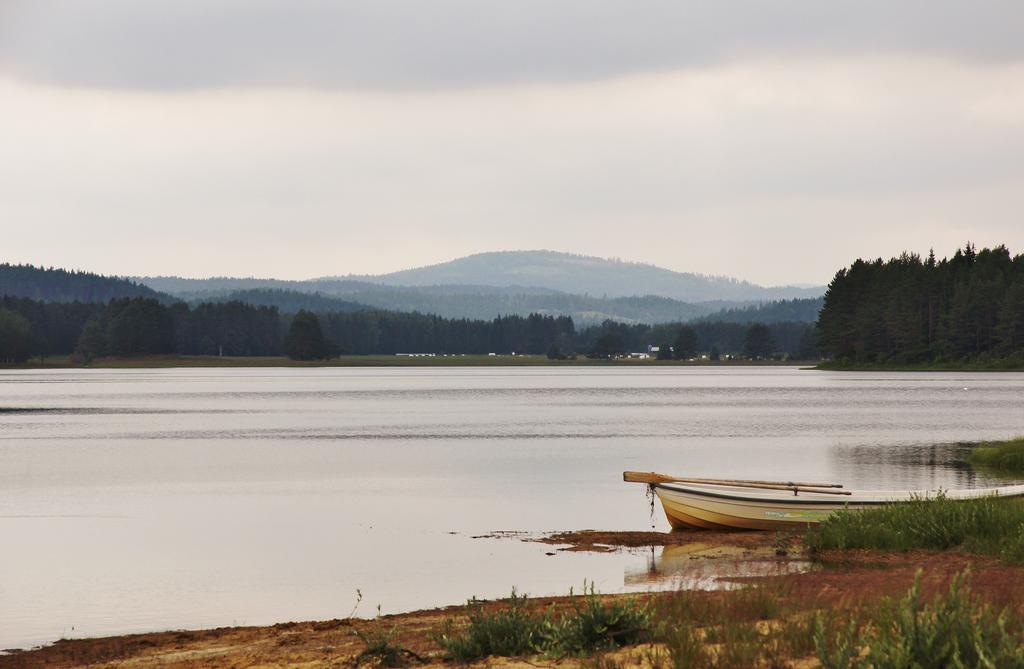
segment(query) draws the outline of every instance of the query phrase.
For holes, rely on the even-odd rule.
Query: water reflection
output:
[[[859,486],[866,489],[929,490],[986,487],[1016,483],[1016,479],[1001,478],[975,470],[967,463],[967,457],[972,445],[964,443],[910,444],[883,444],[840,445],[831,450],[832,467],[838,471],[856,472]]]
[[[638,591],[655,590],[715,590],[742,587],[742,579],[752,577],[777,576],[807,572],[817,567],[811,561],[798,557],[776,556],[772,548],[745,548],[696,542],[689,544],[652,547],[645,557],[645,565],[626,567],[624,579],[626,589]]]

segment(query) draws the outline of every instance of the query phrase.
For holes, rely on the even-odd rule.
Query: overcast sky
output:
[[[89,269],[105,273],[303,277],[390,271],[488,250],[545,248],[650,262],[677,270],[736,276],[765,284],[825,281],[856,257],[894,256],[904,249],[946,255],[967,240],[1024,251],[1024,2],[865,1],[707,2],[429,0],[345,2],[237,0],[0,0],[0,260]]]

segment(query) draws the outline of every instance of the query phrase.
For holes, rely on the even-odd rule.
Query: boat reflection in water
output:
[[[776,556],[773,548],[748,548],[696,543],[651,548],[646,557],[646,567],[626,567],[624,582],[627,590],[673,590],[678,589],[701,590],[731,589],[743,586],[742,579],[752,577],[777,576],[807,572],[818,567],[804,557]]]

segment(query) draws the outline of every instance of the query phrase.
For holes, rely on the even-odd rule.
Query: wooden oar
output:
[[[834,490],[841,487],[841,484],[821,484],[801,482],[787,482],[717,479],[709,479],[671,476],[652,472],[643,472],[627,471],[623,473],[623,481],[648,484],[669,483],[686,483],[767,489],[814,492],[825,494],[850,495],[849,491]]]
[[[690,484],[703,484],[728,486],[750,484],[757,484],[763,486],[795,486],[799,488],[842,488],[844,484],[811,484],[799,482],[795,480],[753,480],[749,478],[695,478],[691,476],[671,476],[667,474],[660,474],[655,471],[623,471],[623,480],[629,484],[669,484],[675,481]]]

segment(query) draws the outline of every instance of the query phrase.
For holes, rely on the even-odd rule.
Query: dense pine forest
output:
[[[950,257],[937,261],[933,252],[926,258],[907,253],[886,262],[858,260],[848,268],[840,270],[828,287],[817,325],[819,347],[841,364],[872,364],[891,365],[959,362],[1024,364],[1024,255],[1012,256],[1005,246],[977,251],[970,243]]]

